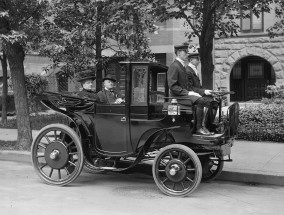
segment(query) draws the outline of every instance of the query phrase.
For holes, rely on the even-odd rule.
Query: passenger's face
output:
[[[104,80],[104,87],[108,89],[112,89],[114,86],[114,82],[110,80]]]
[[[82,87],[87,90],[91,90],[92,88],[93,80],[85,80],[87,81],[83,82]]]
[[[190,62],[197,67],[198,66],[200,62],[200,58],[198,57],[194,57],[196,58],[191,58]]]
[[[186,50],[182,50],[178,52],[178,56],[181,60],[186,61],[188,57],[188,54]]]

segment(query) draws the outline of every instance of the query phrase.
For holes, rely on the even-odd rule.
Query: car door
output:
[[[95,141],[96,146],[98,150],[105,154],[116,155],[120,155],[128,154],[132,152],[132,148],[130,143],[129,124],[129,120],[126,113],[126,104],[98,104],[96,108],[96,113],[94,117],[95,129],[96,134]]]

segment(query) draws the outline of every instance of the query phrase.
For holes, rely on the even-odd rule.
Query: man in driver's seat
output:
[[[102,103],[109,104],[120,104],[124,102],[124,99],[123,99],[121,94],[114,89],[114,84],[116,81],[116,79],[109,74],[103,78],[103,88],[102,90],[98,92],[99,101]]]
[[[191,89],[189,89],[188,76],[186,70],[186,63],[188,60],[188,44],[183,45],[175,46],[176,59],[170,66],[167,74],[168,84],[170,91],[171,96],[180,97],[178,100],[180,104],[187,106],[195,106],[199,107],[200,105],[202,111],[196,111],[196,134],[201,135],[211,135],[214,133],[209,132],[204,121],[205,118],[203,112],[203,107],[209,107],[210,103],[202,97],[199,93],[195,92]]]

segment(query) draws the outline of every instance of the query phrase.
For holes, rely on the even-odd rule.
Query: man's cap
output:
[[[183,44],[181,45],[175,45],[174,47],[175,51],[180,50],[188,50],[188,44]]]
[[[191,57],[196,57],[200,56],[200,51],[199,53],[200,49],[201,48],[197,48],[197,49],[193,51],[189,51],[188,54],[189,59]]]
[[[102,80],[103,81],[108,80],[112,80],[110,81],[116,82],[116,80],[111,74],[107,74]]]
[[[77,79],[78,82],[82,82],[88,80],[92,80],[92,81],[96,79],[95,72],[96,71],[89,69],[85,69],[87,70],[84,70],[78,74]]]

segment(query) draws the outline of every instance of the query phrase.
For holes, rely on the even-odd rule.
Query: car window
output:
[[[150,104],[163,103],[164,101],[165,94],[166,90],[166,73],[164,72],[157,72],[151,71],[150,79],[149,81],[150,85],[149,90],[149,102]]]
[[[131,97],[132,105],[147,105],[147,94],[148,70],[148,66],[146,65],[136,65],[132,67],[132,95]]]

